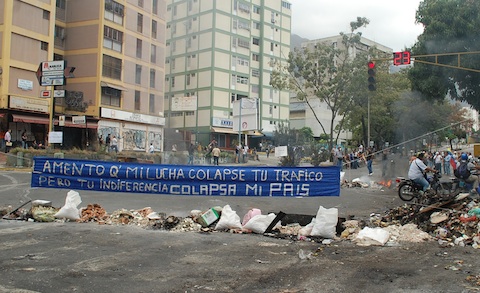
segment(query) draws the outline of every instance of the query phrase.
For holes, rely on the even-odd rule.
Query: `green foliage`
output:
[[[447,53],[456,53],[478,51],[480,41],[478,27],[480,27],[480,1],[452,0],[445,1],[431,0],[424,0],[420,5],[416,15],[416,21],[424,25],[424,32],[419,36],[418,41],[412,49],[412,55],[443,54],[437,57],[418,57],[414,67],[410,70],[409,75],[413,89],[418,90],[429,99],[443,100],[447,94],[457,100],[467,102],[476,109],[480,111],[480,99],[477,98],[480,91],[480,73],[471,71],[421,63],[423,61],[442,64],[449,66],[459,66],[458,56]],[[461,67],[480,70],[480,53],[462,55],[460,59]]]

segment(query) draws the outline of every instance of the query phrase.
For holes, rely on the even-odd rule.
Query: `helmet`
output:
[[[461,160],[467,160],[468,159],[468,155],[466,153],[462,153],[461,156]]]

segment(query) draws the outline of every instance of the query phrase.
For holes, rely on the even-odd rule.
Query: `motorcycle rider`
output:
[[[429,167],[425,164],[426,157],[425,159],[425,154],[426,153],[422,152],[417,155],[417,156],[410,164],[409,170],[408,173],[408,178],[418,184],[422,186],[422,193],[427,191],[430,189],[430,185],[425,175],[428,172],[438,172],[434,169]]]
[[[470,192],[471,194],[475,194],[479,193],[477,191],[479,184],[478,170],[480,169],[480,166],[475,163],[473,157],[474,156],[469,156],[465,153],[461,153],[461,159],[459,163],[459,165],[463,162],[468,162],[467,167],[470,172],[470,176],[469,177],[465,179],[465,182],[473,185],[471,190]]]

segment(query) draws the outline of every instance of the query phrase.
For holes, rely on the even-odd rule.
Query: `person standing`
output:
[[[365,156],[367,167],[369,174],[369,176],[373,175],[372,163],[374,158],[374,155],[372,149],[369,147],[366,152]]]
[[[188,162],[189,165],[193,165],[194,163],[194,159],[195,145],[192,143],[191,143],[188,149],[188,153],[189,157]]]
[[[26,130],[24,130],[21,135],[22,148],[25,149],[27,149],[27,135]]]
[[[213,159],[213,164],[218,166],[219,164],[219,159],[221,151],[218,147],[218,146],[215,145],[212,151],[213,158],[214,160]]]
[[[107,153],[108,153],[110,148],[111,148],[111,134],[108,134],[105,140],[105,146],[106,146],[105,148]]]
[[[248,152],[249,148],[248,145],[244,145],[243,148],[243,163],[246,163],[247,162]]]
[[[5,134],[4,138],[5,142],[5,153],[8,153],[10,150],[12,146],[11,135],[11,129],[8,129],[8,130]]]
[[[153,154],[154,152],[154,147],[152,142],[149,147],[149,153]]]
[[[441,174],[442,169],[442,165],[443,159],[442,155],[437,151],[435,154],[434,159],[434,169],[436,170]]]
[[[335,151],[334,149],[334,153],[336,161],[336,165],[339,166],[341,171],[343,170],[343,164],[344,154],[340,145]]]
[[[451,175],[451,167],[450,169],[451,164],[450,162],[452,158],[452,157],[450,153],[451,152],[447,152],[447,153],[444,158],[444,174],[449,175]]]
[[[115,135],[114,135],[111,140],[111,146],[112,152],[113,150],[116,154],[118,151],[118,141]]]

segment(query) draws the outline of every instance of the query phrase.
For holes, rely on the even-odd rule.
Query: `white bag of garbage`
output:
[[[75,220],[80,219],[80,213],[78,208],[77,208],[80,203],[82,202],[79,193],[73,190],[70,190],[67,194],[66,200],[65,201],[65,205],[53,216],[56,218],[64,218],[72,220]]]
[[[235,210],[234,212],[229,205],[225,205],[222,210],[220,218],[215,227],[215,230],[219,230],[238,229],[242,229],[242,224],[241,226],[240,218],[237,214]]]
[[[382,228],[378,227],[374,228],[366,227],[361,230],[353,241],[358,245],[361,246],[366,246],[375,245],[382,246],[388,241],[390,237],[390,233],[386,230]]]
[[[312,236],[319,236],[331,239],[335,237],[336,233],[336,228],[338,221],[338,208],[333,208],[327,209],[322,206],[320,206],[316,216],[314,225],[310,234]]]
[[[257,215],[253,217],[245,224],[243,228],[251,231],[255,233],[261,234],[265,233],[266,230],[272,222],[276,217],[275,213],[271,213],[267,215]]]

